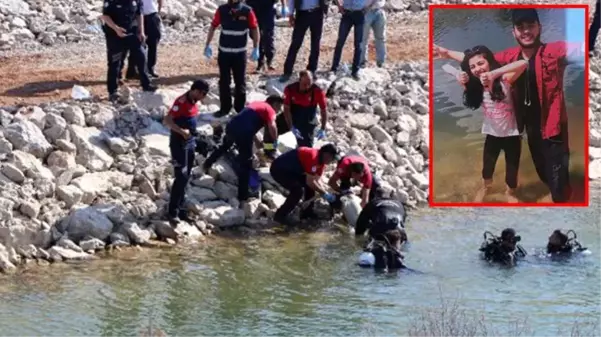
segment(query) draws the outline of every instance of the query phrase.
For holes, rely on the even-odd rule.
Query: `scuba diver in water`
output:
[[[404,257],[400,251],[403,244],[408,241],[404,226],[406,215],[404,205],[398,201],[381,197],[381,191],[378,192],[379,196],[369,202],[362,210],[356,223],[355,232],[356,237],[362,236],[366,232],[368,232],[370,240],[364,249],[364,253],[361,255],[359,265],[363,267],[373,267],[379,270],[386,270],[390,271],[399,269],[406,268],[403,261]]]
[[[513,228],[507,228],[502,231],[500,238],[488,231],[484,232],[484,241],[479,249],[483,254],[485,259],[490,262],[500,263],[511,266],[515,265],[517,260],[523,258],[527,255],[526,251],[517,243],[521,241],[521,237],[517,235]]]
[[[554,255],[566,255],[577,252],[582,252],[587,250],[587,248],[582,246],[577,240],[577,235],[573,230],[569,230],[564,234],[561,230],[557,229],[550,235],[548,239],[547,250],[547,254]],[[567,236],[571,233],[573,236],[571,237]]]

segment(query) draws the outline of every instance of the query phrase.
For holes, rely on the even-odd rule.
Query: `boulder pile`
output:
[[[115,106],[93,101],[70,101],[49,103],[36,106],[8,107],[0,109],[0,269],[11,270],[23,260],[58,260],[90,258],[93,252],[106,246],[141,245],[150,244],[152,239],[177,240],[184,238],[197,239],[219,228],[241,225],[260,229],[268,223],[268,219],[285,198],[284,193],[270,177],[268,166],[259,169],[263,184],[261,199],[253,199],[241,208],[236,196],[237,177],[226,158],[217,162],[206,176],[197,165],[187,193],[189,211],[198,219],[192,223],[182,222],[175,230],[166,222],[161,220],[169,197],[172,175],[168,136],[169,132],[160,122],[172,102],[188,88],[184,86],[162,89],[155,93],[131,91],[125,88],[123,104]],[[428,196],[428,138],[427,65],[423,63],[407,63],[392,69],[365,69],[360,82],[344,76],[319,79],[317,83],[325,89],[331,87],[335,95],[329,102],[328,142],[335,142],[346,153],[356,152],[367,157],[383,179],[383,185],[388,195],[413,206],[426,205]],[[200,132],[210,136],[217,121],[212,115],[219,103],[216,93],[211,93],[202,108]],[[253,84],[248,97],[249,101],[263,99],[269,94],[283,91],[283,85],[274,78],[268,78]],[[280,138],[280,152],[296,147],[294,138],[289,132]],[[323,178],[329,177],[335,168],[331,166]],[[201,164],[204,159],[199,153],[197,162]],[[216,79],[212,79],[212,87],[217,88]]]

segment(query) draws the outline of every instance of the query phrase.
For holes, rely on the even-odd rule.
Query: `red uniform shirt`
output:
[[[255,111],[266,124],[271,124],[276,118],[276,113],[272,106],[266,102],[262,101],[256,101],[248,104],[246,107]]]
[[[319,163],[318,156],[318,149],[311,148],[305,147],[300,147],[297,149],[299,160],[306,174],[320,176],[324,173],[325,165]]]
[[[258,22],[255,14],[253,10],[251,10],[248,19],[248,24],[250,29],[254,29],[258,27]],[[217,10],[212,21],[211,25],[213,28],[217,28],[221,23],[221,21],[220,12],[218,8]]]
[[[187,93],[177,98],[168,113],[173,119],[180,118],[187,118],[196,117],[198,114],[198,108],[196,104],[191,102],[187,97]]]
[[[339,163],[337,167],[336,173],[340,178],[347,179],[351,179],[350,165],[354,163],[362,163],[364,166],[364,171],[362,176],[360,180],[364,188],[370,189],[372,186],[373,177],[367,161],[364,157],[358,156],[354,156],[350,155],[344,157]]]
[[[322,89],[315,85],[312,90],[308,90],[307,92],[302,92],[296,88],[298,87],[298,83],[293,83],[293,84],[286,86],[284,92],[284,104],[289,106],[293,104],[303,107],[310,107],[319,105],[321,110],[326,110],[326,97],[324,92]]]

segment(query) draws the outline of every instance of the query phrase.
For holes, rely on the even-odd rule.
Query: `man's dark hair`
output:
[[[349,165],[349,169],[351,173],[354,173],[361,174],[364,172],[365,166],[363,163],[352,163]]]
[[[330,143],[323,145],[319,150],[320,158],[321,156],[322,158],[324,153],[328,153],[334,157],[334,161],[335,160],[339,157],[339,151],[337,147],[333,144],[331,143]]]
[[[282,97],[278,95],[269,95],[271,96],[267,97],[266,102],[267,103],[271,105],[278,104],[282,105],[284,101]]]
[[[209,92],[209,83],[203,79],[198,79],[200,80],[195,80],[192,85],[190,90],[197,90],[202,92],[206,94]]]
[[[537,10],[533,8],[521,8],[517,9],[512,9],[512,22],[514,26],[519,25],[523,23],[540,23],[538,15]]]

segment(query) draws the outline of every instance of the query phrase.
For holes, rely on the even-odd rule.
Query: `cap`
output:
[[[512,10],[512,21],[513,25],[518,25],[525,22],[535,22],[540,23],[539,19],[538,14],[536,9],[532,8],[518,8],[520,9],[516,9]]]
[[[201,79],[193,82],[193,83],[190,90],[198,90],[207,93],[209,92],[209,86],[208,82],[202,79]]]
[[[338,161],[340,158],[339,150],[338,149],[334,144],[330,143],[329,143],[322,146],[319,151],[323,153],[327,153],[331,154],[334,158],[334,160]]]

